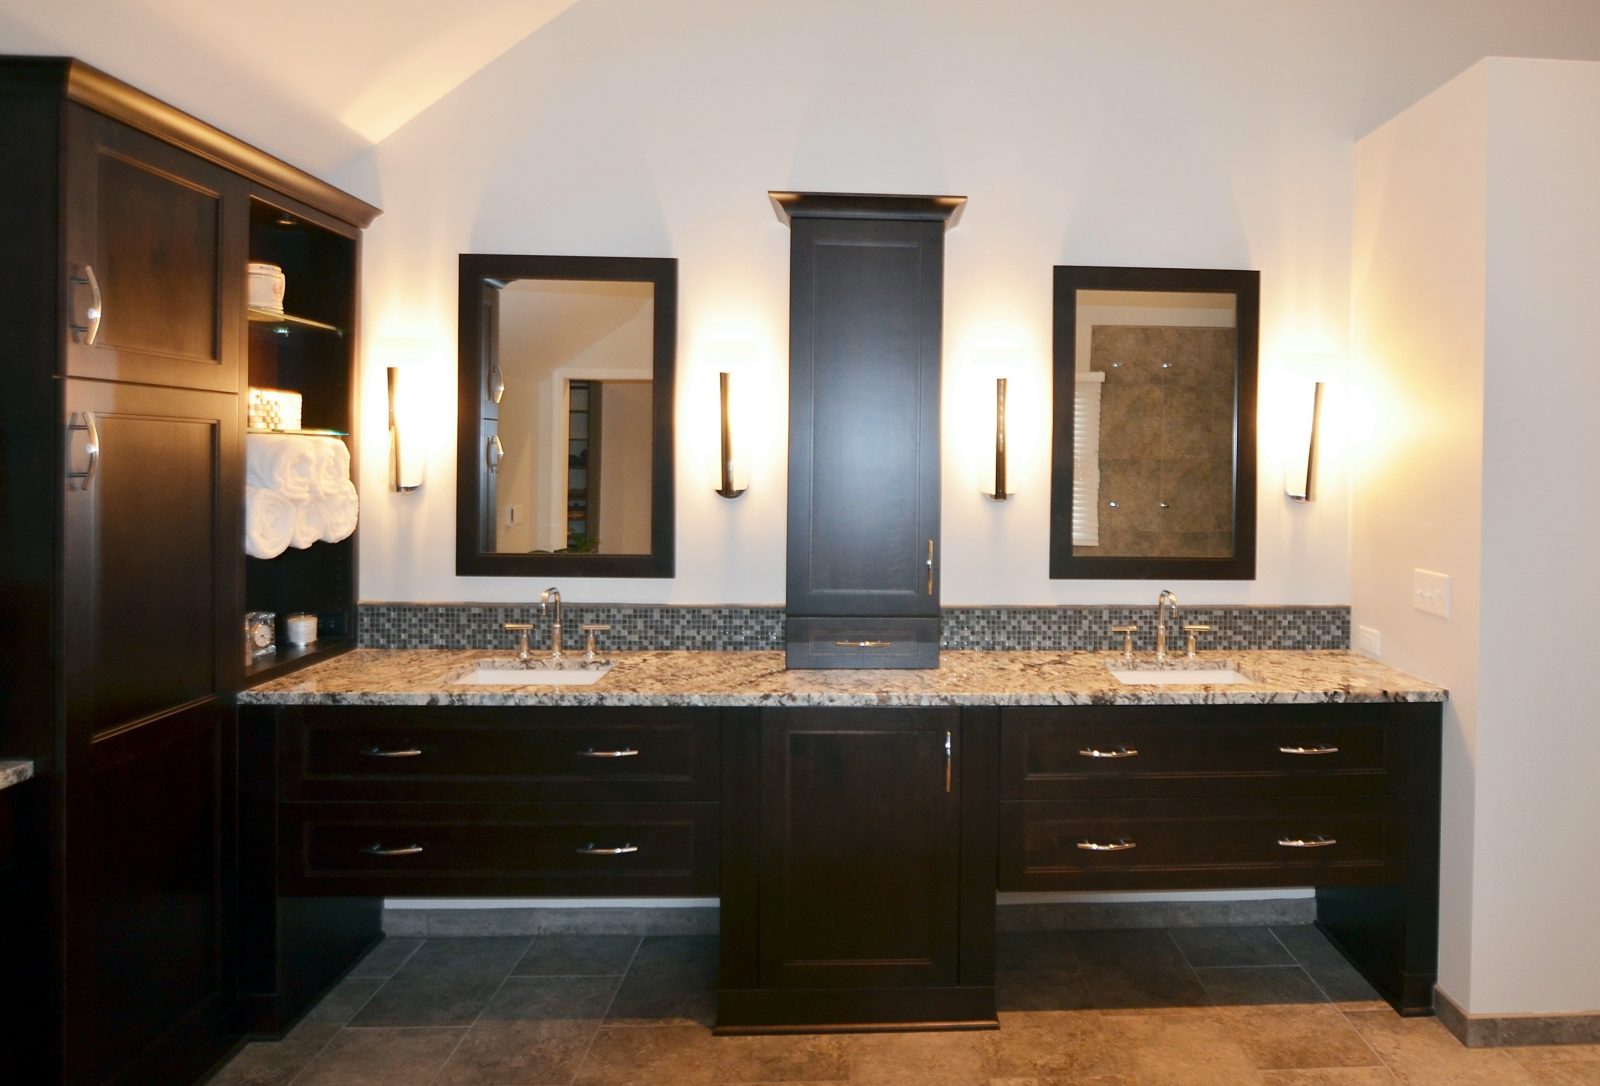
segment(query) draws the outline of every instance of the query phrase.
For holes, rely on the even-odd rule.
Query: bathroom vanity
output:
[[[241,694],[246,779],[266,782],[244,804],[245,839],[264,851],[245,909],[255,927],[244,944],[273,948],[247,975],[256,1029],[280,1031],[377,936],[382,896],[720,896],[722,952],[719,1032],[994,1026],[994,892],[1316,886],[1318,925],[1402,1014],[1429,1013],[1435,970],[1441,689],[1348,652],[1234,652],[1226,658],[1247,680],[1225,686],[1124,684],[1112,677],[1110,653],[947,652],[938,671],[786,672],[782,653],[624,653],[594,686],[458,685],[484,652],[360,650]]]

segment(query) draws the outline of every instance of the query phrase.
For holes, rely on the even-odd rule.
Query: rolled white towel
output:
[[[341,438],[329,436],[313,436],[305,439],[311,444],[314,460],[311,473],[310,488],[312,498],[330,498],[339,494],[343,486],[349,484],[350,454],[348,448]]]
[[[323,499],[325,523],[321,540],[328,542],[337,542],[350,536],[356,530],[359,508],[358,493],[353,483],[347,479],[335,494]]]
[[[294,503],[295,515],[294,525],[290,545],[296,548],[303,549],[322,539],[326,529],[327,503],[322,499],[313,499]]]
[[[300,501],[310,498],[315,457],[313,445],[306,437],[295,435],[265,435],[249,434],[246,441],[246,480],[248,484],[276,490],[291,501]]]
[[[296,517],[295,504],[274,489],[247,485],[245,507],[245,548],[248,555],[258,558],[269,559],[278,556],[289,546],[294,532]]]

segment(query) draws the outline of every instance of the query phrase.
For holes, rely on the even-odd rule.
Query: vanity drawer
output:
[[[365,804],[295,803],[280,808],[280,892],[291,894],[410,895],[714,896],[717,892],[718,805],[711,803],[671,804]]]
[[[1405,747],[1394,705],[1338,705],[1294,706],[1081,706],[1046,708],[1007,708],[1002,711],[1002,796],[1007,799],[1076,799],[1094,796],[1120,797],[1235,794],[1262,795],[1380,793],[1403,788]]]
[[[1001,803],[999,888],[1003,890],[1153,889],[1328,885],[1396,881],[1404,851],[1404,822],[1397,798],[1384,796],[1323,797],[1220,798],[1200,800],[1121,800],[1078,802],[1013,801]]]
[[[283,715],[280,755],[282,797],[289,800],[501,800],[521,802],[565,800],[710,800],[716,798],[718,734],[715,710],[590,707],[306,707]]]

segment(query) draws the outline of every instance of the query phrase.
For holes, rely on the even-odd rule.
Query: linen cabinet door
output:
[[[62,662],[65,729],[63,1047],[67,1082],[179,1082],[200,1072],[227,1047],[227,1015],[233,1001],[231,812],[234,713],[229,696],[243,663],[238,601],[241,548],[237,396],[74,380],[66,391]]]
[[[67,106],[65,153],[65,257],[62,313],[67,375],[220,391],[238,391],[245,315],[243,288],[247,258],[247,200],[244,179],[197,157],[81,107]]]

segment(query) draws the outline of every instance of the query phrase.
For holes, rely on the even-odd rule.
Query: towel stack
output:
[[[280,434],[249,434],[246,438],[246,497],[245,520],[246,553],[256,558],[274,558],[289,547],[306,548],[318,541],[336,542],[349,536],[356,528],[359,504],[356,490],[349,477],[349,450],[339,437]]]

